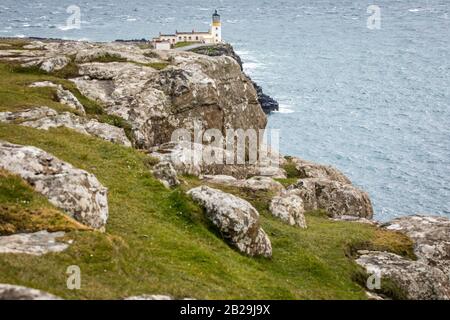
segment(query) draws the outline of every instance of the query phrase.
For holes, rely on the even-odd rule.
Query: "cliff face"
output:
[[[243,72],[243,63],[240,57],[234,50],[232,46],[228,44],[221,44],[217,45],[197,48],[192,51],[196,52],[196,53],[214,57],[221,56],[228,56],[232,58],[238,62]],[[252,81],[252,83],[257,93],[259,103],[266,114],[270,114],[271,112],[279,110],[279,105],[277,101],[268,95],[263,92],[263,90],[256,82]]]
[[[78,42],[45,42],[31,45],[26,53],[22,53],[13,58],[16,62],[21,60],[28,66],[36,65],[48,72],[57,69],[62,69],[71,63],[79,71],[71,79],[82,94],[100,103],[108,114],[119,116],[129,122],[132,128],[134,144],[140,148],[147,148],[170,141],[171,134],[176,129],[181,128],[192,129],[194,120],[200,122],[204,128],[214,128],[223,131],[228,128],[243,129],[264,129],[267,121],[258,101],[257,93],[250,79],[242,72],[239,64],[232,58],[224,56],[214,58],[193,53],[172,51],[168,52],[142,49],[138,46],[118,43],[99,44]]]

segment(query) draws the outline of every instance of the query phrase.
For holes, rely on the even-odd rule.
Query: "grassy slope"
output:
[[[64,129],[45,131],[13,125],[0,124],[0,140],[39,147],[72,164],[93,173],[108,189],[110,216],[105,234],[75,230],[66,235],[76,241],[66,252],[39,257],[5,254],[0,255],[0,283],[14,283],[45,290],[65,298],[117,298],[137,294],[170,294],[174,296],[213,299],[245,298],[278,299],[365,299],[364,289],[352,280],[361,273],[348,255],[352,248],[366,247],[391,248],[401,252],[408,251],[410,243],[397,234],[381,232],[371,226],[353,223],[329,221],[321,214],[307,214],[308,230],[301,230],[284,224],[270,216],[267,211],[267,198],[236,189],[227,190],[250,200],[261,212],[261,224],[271,239],[273,248],[273,259],[251,258],[242,255],[227,245],[205,219],[200,209],[178,189],[169,192],[151,176],[147,167],[148,158],[140,152]],[[57,108],[64,108],[51,100],[53,96],[43,89],[27,89],[23,84],[49,77],[35,74],[12,74],[0,64],[0,110],[16,110],[24,105],[44,104]],[[55,210],[41,197],[35,194],[14,177],[3,174],[0,178],[1,206],[9,209],[27,200],[33,210]],[[82,272],[82,289],[78,291],[67,290],[65,270],[70,265],[79,265]],[[195,179],[186,177],[186,188],[200,183]],[[26,214],[26,207],[19,206],[19,214]],[[26,192],[16,192],[18,183]],[[55,229],[64,227],[56,224]]]

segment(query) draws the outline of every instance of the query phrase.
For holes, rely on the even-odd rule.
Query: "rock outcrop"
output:
[[[292,192],[294,192],[302,198],[305,210],[309,211],[319,209],[325,210],[331,217],[336,218],[342,216],[355,216],[355,217],[371,219],[373,215],[373,210],[370,199],[367,193],[357,188],[350,184],[346,184],[336,181],[322,179],[311,178],[307,179],[301,179],[295,184],[287,188]]]
[[[291,157],[290,160],[294,165],[301,179],[310,178],[314,178],[339,182],[343,184],[351,184],[351,181],[341,172],[335,168],[331,166],[319,164],[308,161],[295,157]]]
[[[248,202],[233,195],[206,186],[202,186],[190,190],[188,194],[192,196],[193,200],[200,204],[204,209],[207,216],[219,230],[223,237],[242,252],[251,256],[258,256],[271,257],[272,251],[271,243],[267,235],[260,226],[259,221],[259,214],[255,208]]]
[[[56,241],[57,239],[62,237],[66,234],[63,232],[58,232],[50,233],[46,231],[38,231],[40,232],[30,233],[16,234],[8,236],[0,236],[0,253],[30,254],[31,255],[42,255],[51,252],[61,252],[68,248],[68,244]]]
[[[150,155],[158,159],[162,162],[166,161],[171,162],[174,168],[179,175],[192,175],[196,176],[211,175],[226,175],[234,177],[238,179],[244,179],[255,176],[266,176],[276,178],[286,177],[285,171],[278,166],[278,154],[268,154],[268,159],[274,157],[273,161],[259,162],[252,164],[238,164],[235,162],[231,164],[227,164],[225,159],[232,154],[225,149],[214,147],[209,147],[211,151],[218,155],[223,155],[224,162],[216,163],[208,163],[202,159],[202,152],[204,145],[193,143],[180,143],[170,142],[150,149]]]
[[[448,275],[438,268],[426,264],[418,261],[408,260],[396,254],[385,252],[372,251],[359,257],[356,262],[365,268],[369,274],[379,275],[381,277],[380,288],[382,291],[384,282],[388,279],[396,286],[396,299],[425,300],[446,300],[450,299],[450,285]]]
[[[95,176],[83,170],[78,169],[67,163],[60,160],[52,155],[34,147],[17,145],[6,142],[0,141],[0,168],[10,172],[19,176],[29,183],[36,191],[47,197],[52,204],[64,211],[76,220],[90,227],[101,230],[104,230],[108,215],[107,189],[99,182]]]
[[[69,128],[83,134],[92,135],[111,142],[124,145],[130,147],[132,146],[123,129],[104,123],[98,122],[97,120],[84,118],[68,112],[64,112],[59,114],[54,110],[47,107],[38,107],[16,112],[0,112],[0,122],[9,123],[13,123],[38,129],[45,130],[52,128],[64,127]]]
[[[228,44],[218,44],[220,45],[209,46],[205,46],[193,49],[192,51],[201,54],[211,56],[228,56],[232,58],[237,61],[243,72],[243,63],[240,57],[234,50],[232,46]],[[252,81],[252,83],[257,93],[259,103],[266,114],[279,110],[279,106],[278,102],[271,97],[264,93],[263,90],[256,82]]]
[[[0,284],[0,300],[62,300],[55,296],[48,293],[42,291],[21,286],[6,284]]]
[[[79,112],[80,114],[85,115],[86,113],[84,107],[74,95],[68,90],[64,89],[62,85],[58,85],[53,83],[49,81],[44,81],[40,82],[36,82],[30,85],[30,87],[49,87],[56,88],[56,95],[57,99],[60,103],[65,105]]]
[[[374,251],[368,252],[360,252],[361,256],[355,261],[365,268],[368,273],[378,274],[382,279],[388,279],[401,291],[401,298],[412,299],[429,299],[450,300],[450,220],[444,217],[422,216],[406,216],[392,220],[382,226],[388,230],[397,231],[405,234],[413,240],[414,244],[414,252],[417,257],[417,261],[412,260],[390,253]],[[383,280],[381,281],[381,289],[383,289]]]
[[[418,260],[426,264],[438,267],[448,275],[450,280],[450,221],[448,218],[436,216],[426,216],[414,215],[397,218],[383,225],[388,230],[402,232],[412,239],[415,245],[414,250]]]

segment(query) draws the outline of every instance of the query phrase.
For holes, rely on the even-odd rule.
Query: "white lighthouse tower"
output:
[[[222,42],[222,37],[221,20],[220,16],[217,11],[216,9],[212,17],[211,33],[213,40],[214,43],[218,43]]]

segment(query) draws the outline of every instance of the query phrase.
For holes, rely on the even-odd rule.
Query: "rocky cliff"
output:
[[[44,292],[17,286],[26,284],[65,298],[185,297],[202,298],[353,298],[450,299],[449,262],[449,219],[423,216],[404,217],[383,225],[372,220],[373,208],[368,194],[356,186],[342,172],[332,167],[274,153],[269,156],[277,165],[267,165],[261,162],[237,164],[194,163],[190,160],[199,143],[170,142],[173,130],[181,128],[192,129],[197,122],[205,129],[214,128],[223,133],[230,128],[263,129],[267,121],[254,84],[242,71],[239,59],[230,48],[219,47],[217,52],[152,51],[143,44],[57,41],[32,41],[26,40],[0,41],[0,224],[0,284],[0,299],[24,299],[57,298]],[[65,277],[53,271],[66,269],[68,261],[86,273],[85,291],[67,291]],[[379,276],[381,285],[373,287],[365,283],[372,275]],[[211,153],[228,156],[231,151],[215,146]]]

